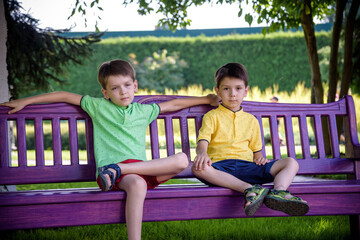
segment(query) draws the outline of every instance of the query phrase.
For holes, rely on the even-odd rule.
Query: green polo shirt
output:
[[[205,140],[209,142],[207,153],[212,162],[228,159],[239,159],[249,161],[253,161],[253,153],[262,150],[262,144],[260,128],[258,121],[254,116],[241,110],[236,112],[234,112],[220,104],[218,108],[210,111],[204,115],[201,129],[199,131],[199,135],[196,141]]]
[[[146,130],[149,124],[159,115],[160,109],[157,104],[145,104],[133,103],[126,107],[118,106],[110,101],[103,98],[95,98],[88,96],[84,96],[81,101],[81,107],[88,113],[91,118],[93,123],[94,139],[94,149],[96,164],[98,168],[109,164],[118,163],[128,159],[146,160],[146,153],[145,144]]]

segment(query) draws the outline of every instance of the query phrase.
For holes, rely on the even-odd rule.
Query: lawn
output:
[[[308,216],[306,217],[294,217],[260,218],[228,219],[204,220],[160,222],[143,223],[142,239],[163,240],[221,240],[240,239],[244,240],[249,239],[299,239],[303,240],[308,239],[326,240],[337,239],[350,239],[349,218],[345,216]],[[109,240],[118,239],[127,239],[125,224],[112,224],[110,225],[102,225],[44,229],[9,231],[5,231],[1,233],[1,239],[34,239],[38,240],[45,239],[72,239],[76,240],[97,239]]]

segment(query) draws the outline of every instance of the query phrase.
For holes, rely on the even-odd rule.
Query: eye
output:
[[[113,91],[117,89],[117,88],[118,87],[114,87],[110,89]]]

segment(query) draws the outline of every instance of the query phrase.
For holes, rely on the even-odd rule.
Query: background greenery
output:
[[[176,53],[180,61],[186,61],[187,67],[183,72],[184,85],[201,84],[204,89],[213,89],[214,73],[219,67],[228,62],[239,62],[245,65],[248,71],[251,86],[257,86],[262,90],[277,84],[280,91],[293,91],[298,82],[304,82],[307,88],[311,88],[311,78],[303,32],[279,32],[265,36],[261,34],[239,35],[240,34],[212,37],[201,36],[197,37],[181,37],[177,38],[165,37],[134,37],[110,38],[93,45],[93,56],[81,66],[71,66],[66,77],[69,79],[69,84],[61,88],[53,82],[54,90],[63,90],[95,96],[102,96],[97,79],[97,73],[99,65],[106,61],[119,58],[131,61],[134,56],[139,63],[165,49],[170,56]],[[329,46],[331,41],[331,32],[317,32],[317,39],[318,49]],[[138,79],[140,88],[147,85]],[[326,79],[329,76],[322,76]]]

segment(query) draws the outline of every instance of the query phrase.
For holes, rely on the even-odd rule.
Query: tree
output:
[[[65,75],[67,68],[70,64],[81,64],[92,52],[91,44],[100,41],[101,33],[91,34],[87,36],[79,38],[70,38],[62,36],[61,34],[71,29],[57,30],[49,28],[41,30],[38,26],[38,21],[29,15],[20,12],[21,6],[17,0],[4,1],[5,15],[8,29],[7,44],[7,56],[8,78],[9,90],[12,98],[18,98],[20,94],[25,94],[31,91],[40,89],[48,91],[51,87],[51,83],[62,84],[67,81],[60,77]]]

